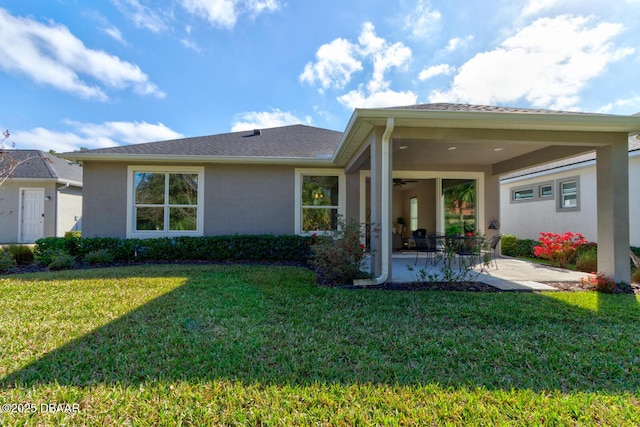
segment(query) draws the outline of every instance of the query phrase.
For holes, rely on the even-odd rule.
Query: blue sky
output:
[[[0,2],[0,88],[0,128],[9,130],[16,148],[63,152],[85,147],[96,148],[299,123],[342,131],[355,107],[382,107],[435,102],[450,102],[570,110],[630,115],[640,110],[640,0],[477,0],[321,0],[57,0],[37,1],[13,0]]]

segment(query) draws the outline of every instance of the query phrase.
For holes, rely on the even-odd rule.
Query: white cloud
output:
[[[391,44],[382,38],[376,36],[373,24],[369,23],[365,23],[359,39],[360,48],[363,55],[370,58],[373,62],[373,71],[372,78],[367,85],[369,90],[374,93],[388,88],[389,82],[385,80],[385,74],[392,68],[401,68],[407,65],[411,58],[412,52],[408,47],[399,42]]]
[[[322,45],[317,51],[316,56],[317,61],[307,63],[303,72],[299,77],[301,83],[318,84],[321,93],[328,88],[343,89],[351,82],[352,75],[364,69],[362,60],[372,63],[372,74],[365,87],[361,86],[357,89],[338,97],[338,101],[349,108],[369,106],[398,105],[395,100],[417,99],[416,95],[410,92],[397,92],[390,89],[390,82],[384,77],[393,68],[406,69],[412,57],[411,49],[399,42],[393,44],[375,34],[375,28],[371,22],[365,22],[356,44],[344,39],[335,39],[330,43]]]
[[[430,102],[466,102],[478,104],[505,104],[524,99],[535,107],[561,109],[575,109],[580,97],[580,93],[590,81],[604,72],[609,63],[620,60],[633,52],[633,48],[616,48],[611,40],[623,30],[622,25],[609,23],[594,24],[591,18],[564,15],[553,18],[543,18],[520,30],[492,51],[479,53],[460,67],[449,90],[431,92]]]
[[[46,25],[28,18],[15,17],[0,8],[0,55],[3,59],[0,63],[0,67],[6,71],[25,75],[38,83],[49,85],[83,98],[102,100],[109,99],[103,87],[107,86],[114,89],[122,89],[131,86],[136,93],[164,97],[164,93],[148,80],[148,76],[137,66],[101,51],[89,49],[63,25],[53,24]],[[93,79],[96,83],[89,83],[80,75]]]
[[[613,102],[607,104],[599,108],[596,112],[600,113],[625,114],[632,114],[640,112],[640,96],[634,96],[629,98],[619,99]]]
[[[356,46],[348,41],[343,39],[336,39],[331,42],[320,47],[316,53],[316,63],[306,63],[304,71],[299,77],[301,82],[313,85],[318,83],[321,89],[333,88],[342,89],[350,82],[352,74],[363,69],[362,63],[356,58],[357,52]]]
[[[180,38],[180,43],[185,47],[194,51],[198,53],[202,53],[202,50],[198,44],[192,40],[191,40],[187,38],[182,38],[181,40]]]
[[[528,0],[528,1],[524,8],[523,7],[522,16],[527,16],[534,15],[544,10],[550,9],[558,3],[558,0]]]
[[[388,89],[376,92],[371,92],[368,96],[362,87],[357,90],[353,90],[344,95],[338,97],[338,100],[341,104],[350,109],[361,108],[381,108],[395,106],[415,105],[417,100],[417,95],[411,91],[399,92]]]
[[[247,0],[244,2],[244,6],[252,16],[256,16],[264,12],[274,12],[280,9],[281,5],[279,0]]]
[[[450,65],[446,64],[440,64],[434,66],[426,67],[420,72],[418,78],[422,81],[435,77],[439,75],[448,75],[453,74],[456,70],[456,68]]]
[[[16,148],[27,149],[37,149],[45,151],[54,150],[59,153],[73,151],[85,147],[89,149],[111,147],[126,144],[131,144],[180,138],[184,136],[161,123],[153,124],[145,122],[107,122],[100,124],[66,121],[65,123],[71,127],[71,131],[55,131],[39,127],[29,130],[12,132],[12,139],[16,144]]]
[[[465,38],[454,38],[450,39],[445,49],[448,51],[454,51],[458,49],[468,45],[468,42],[474,39],[474,36],[468,36]]]
[[[211,24],[220,27],[230,29],[234,27],[240,14],[246,13],[253,17],[266,12],[271,12],[279,10],[281,6],[279,0],[180,0],[180,3],[189,13],[203,17]]]
[[[139,0],[114,0],[115,5],[117,6],[121,13],[128,17],[137,27],[147,29],[155,33],[160,33],[167,30],[168,26],[165,18],[160,14],[148,7],[140,4]]]
[[[102,29],[103,32],[115,40],[119,42],[124,45],[126,45],[126,42],[123,37],[119,29],[113,26],[109,26],[107,27]]]
[[[422,38],[434,32],[439,28],[442,17],[441,13],[437,10],[433,10],[430,1],[426,0],[419,0],[414,10],[404,18],[404,31],[410,31],[414,37]]]
[[[231,130],[233,132],[255,129],[261,129],[284,126],[298,124],[305,124],[310,125],[312,121],[311,117],[308,116],[302,119],[289,112],[284,112],[276,109],[270,112],[246,112],[239,114],[237,119],[233,123]]]

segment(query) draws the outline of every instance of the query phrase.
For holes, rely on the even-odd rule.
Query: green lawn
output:
[[[241,425],[640,425],[640,298],[629,295],[604,295],[591,292],[563,293],[470,293],[429,291],[413,292],[317,288],[308,269],[288,267],[191,265],[161,265],[0,276],[0,403],[4,404],[0,425]],[[69,413],[46,411],[50,404],[68,404]],[[36,412],[6,413],[6,403],[10,410]]]

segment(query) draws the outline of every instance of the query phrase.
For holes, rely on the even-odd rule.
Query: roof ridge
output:
[[[54,166],[53,162],[54,162],[49,154],[41,150],[37,150],[38,153],[45,166],[50,173],[52,178],[61,178],[57,170]]]

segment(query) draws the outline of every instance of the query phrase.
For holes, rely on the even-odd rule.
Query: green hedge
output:
[[[535,246],[539,243],[537,240],[529,239],[519,239],[513,235],[503,235],[501,242],[501,253],[506,256],[517,257],[527,257],[531,258],[534,257],[533,248]]]
[[[309,238],[295,235],[235,235],[231,236],[215,236],[136,239],[102,238],[81,238],[77,236],[68,236],[64,238],[44,238],[36,241],[35,254],[63,251],[82,259],[86,253],[105,250],[111,253],[116,261],[178,261],[187,260],[210,261],[262,261],[307,262],[310,254]]]

